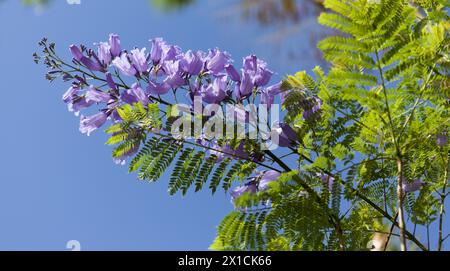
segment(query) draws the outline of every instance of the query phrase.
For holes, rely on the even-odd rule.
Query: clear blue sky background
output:
[[[217,46],[230,52],[238,62],[245,55],[254,53],[270,61],[271,68],[278,72],[278,78],[287,73],[314,67],[314,59],[307,56],[309,33],[301,30],[300,39],[294,44],[273,45],[262,40],[261,35],[269,32],[253,23],[242,22],[239,9],[235,9],[234,1],[200,1],[186,9],[170,13],[164,13],[151,7],[147,0],[123,1],[98,0],[82,1],[81,5],[69,5],[63,0],[53,1],[44,11],[36,13],[33,8],[26,8],[17,0],[2,0],[0,4],[0,52],[2,52],[0,74],[2,97],[0,112],[2,118],[0,134],[1,149],[0,164],[0,250],[65,250],[66,242],[73,239],[80,241],[84,250],[206,250],[215,236],[215,228],[223,217],[232,209],[228,196],[221,192],[212,197],[209,190],[196,194],[190,193],[185,197],[178,195],[170,197],[167,192],[167,174],[156,184],[141,182],[132,174],[127,174],[127,168],[113,164],[109,147],[104,145],[106,137],[100,130],[88,137],[78,133],[78,119],[68,112],[60,97],[69,85],[59,82],[50,85],[44,78],[44,67],[32,63],[32,53],[38,50],[37,43],[44,36],[55,42],[65,57],[69,57],[67,48],[71,43],[91,45],[95,42],[106,40],[109,33],[117,33],[121,35],[123,46],[127,48],[137,46],[149,48],[148,39],[159,36],[186,49],[207,49]],[[280,54],[284,45],[305,53],[301,60]],[[312,18],[304,27],[310,27],[316,19]]]

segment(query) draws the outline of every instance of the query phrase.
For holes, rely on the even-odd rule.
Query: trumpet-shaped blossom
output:
[[[130,62],[128,58],[128,57],[127,53],[122,53],[120,57],[116,57],[112,62],[115,67],[124,75],[129,76],[134,76],[137,72],[136,70]]]
[[[248,182],[242,186],[238,187],[231,192],[231,198],[232,202],[246,193],[253,194],[257,193],[259,191],[265,191],[269,188],[271,183],[276,182],[281,175],[281,173],[273,170],[265,171],[259,173]]]
[[[318,175],[318,176],[322,181],[325,186],[326,184],[331,191],[332,188],[335,180],[334,177],[328,175],[328,174],[321,173],[319,174]]]
[[[258,180],[259,178],[258,187],[258,191],[264,191],[268,189],[271,183],[275,182],[281,175],[281,173],[277,171],[273,170],[268,170],[270,171],[261,172],[257,178]]]
[[[121,98],[121,100],[129,104],[133,104],[134,103],[139,102],[144,105],[148,105],[149,101],[147,94],[144,91],[137,83],[136,83],[132,85],[131,89],[129,89],[122,93]]]
[[[75,45],[70,45],[70,47],[69,48],[72,55],[75,60],[80,61],[81,61],[81,60],[84,56],[79,47]]]
[[[257,186],[256,182],[253,181],[238,187],[231,192],[231,199],[233,203],[237,198],[238,198],[247,193],[252,194],[256,193],[257,191]]]
[[[169,92],[170,88],[171,88],[169,84],[167,83],[159,83],[151,81],[150,80],[147,89],[147,91],[155,95],[163,95]]]
[[[151,46],[150,58],[152,61],[156,63],[160,62],[161,59],[163,55],[163,47],[167,45],[166,44],[162,38],[156,38],[152,40],[151,39],[152,48]]]
[[[151,40],[152,47],[150,53],[150,60],[151,60],[156,64],[167,61],[173,61],[177,59],[180,55],[181,53],[181,49],[177,46],[167,44],[162,38],[156,38]]]
[[[111,54],[113,58],[117,57],[121,55],[121,44],[119,36],[116,34],[110,34],[109,40],[110,50]]]
[[[280,123],[273,129],[272,134],[272,138],[277,138],[278,136],[278,142],[273,142],[276,144],[281,147],[291,147],[295,146],[296,142],[298,141],[298,137],[296,132],[287,124],[283,123]]]
[[[266,89],[262,91],[261,96],[261,103],[263,104],[267,104],[268,107],[270,107],[274,102],[276,96],[280,94],[281,90],[281,81],[280,83],[267,87]]]
[[[100,127],[105,123],[107,119],[107,115],[103,112],[98,113],[92,116],[86,117],[82,115],[80,119],[80,125],[79,129],[81,133],[85,133],[89,136],[91,132],[92,132]]]
[[[218,49],[213,49],[215,50],[211,50],[206,58],[207,65],[207,69],[214,75],[218,75],[224,72],[225,68],[225,67],[230,61],[230,56],[227,52],[223,52]]]
[[[411,193],[420,190],[426,183],[419,179],[416,179],[411,182],[407,182],[404,180],[402,184],[404,194],[405,193]]]
[[[244,73],[248,73],[250,75],[252,83],[255,87],[259,87],[267,85],[270,81],[271,78],[273,74],[273,72],[268,69],[267,68],[267,63],[259,59],[254,55],[252,55],[245,58],[244,57],[243,66]]]
[[[180,65],[182,70],[188,74],[191,75],[197,75],[202,71],[204,63],[199,52],[193,52],[190,50],[184,54],[182,59],[180,61]]]
[[[308,104],[306,107],[304,112],[303,113],[303,117],[306,121],[307,120],[311,118],[320,110],[322,105],[322,101],[319,98],[315,97],[308,103]]]
[[[68,108],[69,112],[74,112],[75,115],[78,116],[80,111],[84,109],[88,108],[94,104],[95,102],[86,100],[85,97],[77,97],[77,98],[73,100],[68,103]]]
[[[102,91],[100,91],[94,88],[94,86],[90,86],[86,93],[85,98],[87,102],[103,103],[107,103],[112,98],[110,94]]]
[[[83,56],[80,60],[80,62],[84,65],[89,69],[93,71],[102,71],[103,69],[102,65],[95,59],[93,61],[91,58],[85,57]]]
[[[74,100],[77,96],[80,90],[79,87],[75,86],[72,86],[63,94],[62,99],[65,103],[68,103]]]
[[[227,80],[227,76],[216,77],[211,85],[206,86],[202,86],[202,90],[201,91],[203,99],[205,102],[215,104],[219,103],[224,100],[226,96]]]
[[[147,57],[145,53],[146,49],[147,48],[144,48],[140,50],[136,48],[136,49],[131,50],[130,58],[135,69],[141,74],[145,73],[148,71],[149,67],[147,61]]]
[[[240,100],[245,98],[251,95],[254,87],[250,74],[244,72],[242,76],[242,81],[237,83],[235,90],[235,95],[237,100]]]
[[[100,42],[98,46],[98,51],[97,53],[99,61],[100,61],[103,66],[107,66],[111,63],[112,59],[111,51],[111,47],[108,43],[102,42]]]
[[[110,74],[112,73],[107,72],[106,75],[106,80],[109,87],[114,90],[117,90],[117,86],[113,79],[112,75]]]
[[[235,82],[240,82],[241,80],[241,79],[240,75],[236,69],[232,64],[229,64],[225,66],[225,69],[227,73],[231,80],[233,80]]]

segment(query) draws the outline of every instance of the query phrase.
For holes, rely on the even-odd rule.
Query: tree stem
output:
[[[398,181],[397,191],[398,201],[398,209],[399,223],[400,237],[400,241],[401,251],[407,251],[406,240],[406,235],[405,233],[406,229],[404,213],[404,200],[405,192],[403,188],[403,165],[402,160],[400,156],[398,156],[397,159]]]
[[[443,183],[443,188],[441,197],[439,218],[438,247],[438,251],[442,250],[444,240],[443,235],[443,221],[445,210],[446,189],[449,167],[449,158],[447,158],[447,162],[445,163],[445,167]]]

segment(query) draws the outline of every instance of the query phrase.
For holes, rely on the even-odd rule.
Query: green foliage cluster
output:
[[[401,249],[433,249],[415,234],[416,227],[428,227],[435,221],[439,227],[437,250],[442,249],[444,240],[443,225],[448,188],[450,151],[449,144],[441,146],[437,143],[437,136],[450,136],[449,39],[448,1],[429,0],[419,1],[388,0],[382,1],[350,0],[326,0],[323,5],[331,11],[320,15],[319,23],[340,31],[340,35],[327,38],[318,44],[331,68],[327,73],[317,66],[311,75],[304,71],[288,77],[283,84],[286,90],[284,106],[287,111],[286,120],[295,127],[301,139],[298,155],[298,170],[285,173],[280,182],[267,193],[258,193],[259,200],[248,198],[240,203],[242,208],[228,215],[218,227],[218,236],[211,249],[314,250],[364,250],[376,232],[385,237],[383,250],[398,227]],[[320,116],[310,120],[303,119],[301,102],[316,96],[322,101]],[[416,194],[404,190],[415,180],[422,180],[425,184]],[[269,208],[258,206],[263,198],[271,200]],[[326,183],[317,177],[318,172],[334,180]]]
[[[190,142],[182,140],[177,140],[170,136],[158,132],[162,126],[162,119],[158,103],[153,103],[144,107],[140,102],[132,105],[126,104],[118,109],[118,113],[123,121],[108,128],[106,132],[111,135],[107,142],[108,145],[116,145],[113,151],[113,157],[117,159],[123,158],[135,149],[140,148],[139,152],[135,155],[129,165],[129,172],[138,172],[138,179],[153,182],[159,180],[170,165],[174,165],[169,181],[168,190],[171,195],[181,192],[184,196],[194,184],[196,192],[202,189],[209,179],[209,187],[214,195],[220,185],[226,193],[236,180],[243,180],[257,167],[252,161],[233,160],[229,158],[221,159],[214,154],[207,156],[205,152],[192,147],[186,147]],[[166,127],[171,125],[170,120],[166,122]],[[147,138],[151,131],[152,136]]]

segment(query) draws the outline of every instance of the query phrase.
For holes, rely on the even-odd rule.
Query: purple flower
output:
[[[70,47],[69,48],[72,55],[75,60],[80,61],[81,61],[81,60],[84,56],[82,52],[81,51],[78,46],[74,45],[70,45]]]
[[[97,129],[103,125],[106,121],[107,119],[107,115],[103,112],[101,112],[97,114],[89,117],[81,116],[80,121],[80,125],[79,129],[81,133],[86,134],[89,136],[91,132]]]
[[[267,63],[259,59],[254,55],[250,55],[252,56],[247,56],[243,61],[243,66],[244,72],[249,74],[251,76],[252,82],[254,86],[259,87],[264,86],[268,84],[273,74],[273,72],[268,69],[267,68]]]
[[[252,80],[249,74],[247,73],[243,73],[242,80],[242,81],[236,84],[235,93],[236,99],[239,100],[243,99],[251,95],[254,87],[252,83]]]
[[[152,94],[159,95],[163,95],[167,93],[170,89],[170,85],[166,83],[158,83],[151,81],[150,81],[148,86],[146,90]]]
[[[276,94],[277,96],[281,91],[281,81],[280,83],[273,85],[269,87],[262,91],[261,96],[261,103],[263,104],[267,104],[268,108],[269,107],[273,104]]]
[[[94,88],[94,86],[90,86],[87,91],[85,97],[86,101],[89,102],[91,101],[97,103],[102,103],[100,102],[107,103],[112,98],[110,94],[102,91],[100,91]]]
[[[150,54],[150,58],[154,63],[160,62],[161,59],[163,54],[163,47],[167,46],[166,45],[165,41],[161,38],[156,38],[152,40],[151,39],[152,46]]]
[[[111,62],[112,58],[111,53],[111,47],[108,43],[102,42],[100,42],[98,46],[98,50],[97,55],[98,53],[98,58],[103,66],[108,66]]]
[[[227,76],[220,76],[222,77],[217,77],[213,82],[213,83],[207,86],[202,86],[202,89],[201,89],[203,100],[208,103],[215,104],[219,103],[225,99],[226,95],[227,80]]]
[[[136,82],[135,84],[133,84],[131,89],[126,90],[121,96],[121,100],[129,104],[133,104],[134,103],[139,102],[145,106],[148,105],[149,101],[147,94],[142,89]]]
[[[404,179],[402,183],[404,193],[409,193],[417,191],[421,189],[426,183],[419,179],[415,179],[410,183],[406,182]]]
[[[319,173],[318,176],[322,181],[325,186],[326,184],[331,191],[334,183],[334,179],[335,181],[334,177],[327,175],[329,174]]]
[[[116,84],[113,79],[112,75],[108,72],[107,74],[106,72],[106,80],[108,85],[111,89],[116,90],[118,89]]]
[[[281,175],[281,173],[273,170],[269,170],[271,171],[266,171],[261,173],[257,178],[259,179],[258,186],[258,191],[263,191],[268,189],[269,188],[269,184],[276,181]]]
[[[177,88],[185,84],[185,80],[183,79],[182,74],[180,67],[180,62],[178,61],[166,61],[164,64],[164,68],[166,72],[168,75],[164,81],[163,83],[168,85],[172,88]]]
[[[80,91],[79,87],[75,86],[71,86],[63,95],[62,98],[65,103],[67,103],[71,102],[76,98],[79,91]]]
[[[226,145],[222,146],[215,142],[208,144],[207,143],[207,142],[203,140],[202,145],[206,146],[210,145],[210,150],[209,148],[210,153],[218,157],[217,162],[218,162],[222,161],[225,157],[229,157],[233,159],[246,159],[250,156],[249,155],[244,149],[244,145],[242,142],[236,149],[232,149],[228,143]]]
[[[284,123],[280,123],[276,128],[272,130],[272,135],[270,137],[275,138],[274,143],[281,147],[293,147],[298,140],[298,137],[296,133],[289,125]],[[277,140],[276,136],[278,136],[278,142],[276,142]]]
[[[80,60],[80,62],[84,65],[89,69],[93,71],[102,71],[103,69],[102,65],[96,60],[93,60],[87,57],[85,57],[83,56]]]
[[[256,184],[255,182],[250,182],[246,184],[245,184],[242,186],[238,187],[231,192],[231,199],[233,202],[238,198],[247,193],[252,194],[256,193],[257,189]]]
[[[228,75],[232,81],[236,82],[240,82],[241,80],[241,78],[239,74],[233,65],[229,64],[225,66],[225,69]]]
[[[180,61],[180,65],[182,70],[190,75],[197,75],[202,71],[203,67],[203,61],[200,54],[201,53],[189,51],[185,53],[183,57]]]
[[[119,36],[116,34],[110,34],[109,40],[110,50],[112,57],[117,57],[121,55],[121,44]]]
[[[147,72],[149,68],[147,61],[147,57],[145,53],[146,48],[144,48],[140,50],[136,48],[136,49],[131,50],[130,58],[134,66],[137,70],[139,72],[142,74]]]
[[[178,59],[181,53],[181,49],[177,46],[171,45],[165,45],[167,46],[163,46],[163,52],[162,56],[161,61],[174,61]]]
[[[207,57],[207,69],[211,71],[213,75],[218,75],[224,71],[225,67],[229,62],[230,61],[230,57],[228,53],[227,52],[223,52],[218,49],[215,49],[210,51],[209,55]]]
[[[112,62],[115,67],[123,74],[127,76],[134,76],[137,72],[135,68],[133,67],[129,61],[128,57],[126,53],[122,53],[120,57],[116,57]]]
[[[441,134],[437,135],[437,143],[440,147],[444,147],[447,143],[448,139],[447,136],[443,135],[444,134]]]
[[[86,101],[85,97],[77,97],[77,98],[72,101],[73,102],[68,103],[68,108],[69,112],[74,112],[77,117],[80,111],[89,107],[95,103],[96,102],[90,101]]]
[[[315,97],[309,102],[309,103],[306,107],[304,112],[303,113],[303,117],[305,120],[309,119],[315,115],[321,108],[322,104],[322,102],[319,98]]]

